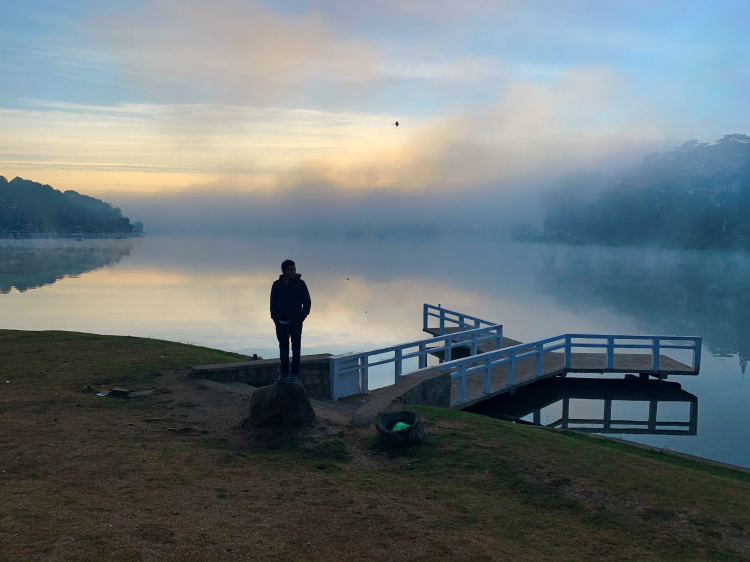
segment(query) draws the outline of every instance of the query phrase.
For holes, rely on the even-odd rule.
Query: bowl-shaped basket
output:
[[[378,438],[381,442],[393,445],[400,445],[419,442],[424,438],[425,433],[424,426],[419,415],[415,412],[408,410],[400,411],[384,411],[379,413],[376,422],[376,427]],[[405,429],[394,431],[393,427],[399,422],[407,423],[409,427]]]

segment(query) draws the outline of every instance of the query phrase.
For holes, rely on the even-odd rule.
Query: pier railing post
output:
[[[653,343],[652,352],[653,363],[652,367],[654,372],[658,372],[660,367],[659,361],[660,355],[660,338],[656,337],[652,339]]]
[[[537,350],[535,370],[535,377],[542,377],[543,359],[543,344],[537,345]]]
[[[459,315],[459,331],[464,331],[465,327],[465,316],[463,315]]]
[[[427,303],[423,303],[423,329],[425,332],[428,328],[428,309],[429,305]]]
[[[368,370],[368,358],[366,355],[361,358],[360,381],[360,388],[362,394],[368,394],[368,379],[369,375]]]
[[[491,381],[492,361],[492,357],[486,359],[487,367],[484,374],[483,387],[483,394],[491,394]]]
[[[441,336],[445,334],[445,312],[441,309],[440,308],[439,325],[439,335],[442,335]]]
[[[572,339],[570,335],[565,335],[565,347],[564,368],[568,371],[571,367],[572,345]]]
[[[516,358],[516,354],[515,350],[510,352],[509,357],[510,361],[507,363],[506,374],[506,384],[509,388],[514,386],[514,379]]]
[[[466,363],[462,363],[459,369],[460,375],[459,382],[457,390],[457,402],[462,403],[466,401]]]
[[[398,348],[395,352],[395,382],[399,382],[403,378],[402,373],[402,349]]]
[[[606,364],[606,368],[610,370],[614,368],[614,337],[607,337],[607,345]]]
[[[447,362],[452,360],[452,338],[448,337],[446,341],[446,349],[444,353],[444,361]]]
[[[427,365],[427,359],[426,344],[420,344],[419,347],[419,359],[418,357],[419,364],[419,368],[421,369],[426,367]]]

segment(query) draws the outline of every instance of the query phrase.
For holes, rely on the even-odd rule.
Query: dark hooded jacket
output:
[[[288,322],[300,320],[302,321],[309,315],[311,306],[311,300],[308,289],[300,274],[297,274],[288,284],[284,282],[282,274],[272,285],[270,301],[270,307],[271,317],[275,322],[280,321]]]

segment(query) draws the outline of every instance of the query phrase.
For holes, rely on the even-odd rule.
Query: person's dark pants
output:
[[[302,325],[302,321],[293,321],[286,324],[276,323],[276,333],[279,344],[281,365],[281,374],[285,376],[291,374],[299,376],[300,366],[301,341]],[[289,368],[289,341],[291,338],[292,354],[293,354],[291,372]]]

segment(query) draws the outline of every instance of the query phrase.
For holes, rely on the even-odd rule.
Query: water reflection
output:
[[[14,288],[21,292],[51,284],[66,277],[73,277],[87,272],[118,263],[133,250],[133,244],[128,240],[46,240],[42,241],[0,241],[0,293],[7,294]]]
[[[627,377],[620,380],[584,378],[555,378],[542,381],[520,388],[513,396],[503,395],[476,405],[470,411],[502,419],[530,421],[535,424],[590,433],[635,435],[640,434],[693,436],[697,434],[698,398],[682,389],[678,383]],[[579,413],[570,414],[576,408]]]
[[[539,287],[573,307],[596,299],[602,304],[634,318],[640,331],[679,335],[701,334],[708,350],[716,356],[725,357],[737,354],[743,374],[750,356],[750,260],[746,253],[598,248],[574,248],[567,250],[556,249],[547,253],[537,276]]]

